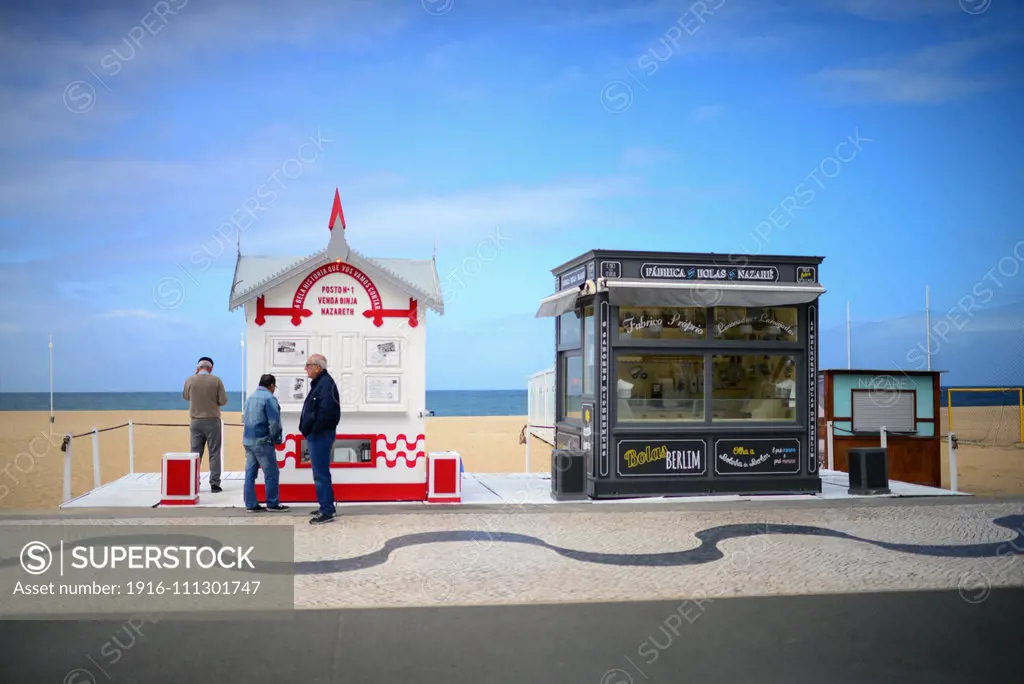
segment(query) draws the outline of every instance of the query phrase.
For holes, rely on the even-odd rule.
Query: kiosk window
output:
[[[335,441],[333,448],[332,463],[349,463],[372,462],[372,445],[370,440],[354,439],[339,439]],[[308,441],[302,440],[302,453],[300,457],[300,463],[310,463]]]
[[[703,308],[643,308],[619,307],[619,340],[693,340],[706,338],[707,310]]]
[[[593,396],[594,392],[594,371],[596,348],[596,344],[594,334],[594,308],[590,306],[584,309],[583,328],[583,394],[587,396]]]
[[[719,307],[714,310],[715,319],[713,329],[715,338],[729,340],[762,341],[777,341],[794,342],[798,341],[799,310],[793,307],[787,308],[745,308]]]
[[[668,422],[703,421],[705,416],[704,387],[704,356],[624,355],[617,358],[617,409],[619,422]]]
[[[563,381],[562,414],[563,419],[573,419],[582,420],[581,411],[583,364],[581,356],[577,354],[562,356],[561,372]]]
[[[558,343],[560,348],[571,348],[578,349],[581,344],[581,326],[580,319],[575,312],[569,312],[558,317]]]
[[[797,413],[796,357],[791,355],[771,354],[716,355],[712,357],[712,421],[795,421]]]

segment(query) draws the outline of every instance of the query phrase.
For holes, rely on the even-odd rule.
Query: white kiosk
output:
[[[336,501],[459,501],[461,490],[461,465],[454,451],[427,455],[425,444],[426,308],[444,314],[435,260],[377,259],[364,256],[348,246],[340,195],[337,190],[329,224],[330,238],[326,249],[307,257],[238,256],[229,310],[244,306],[247,332],[246,388],[256,388],[263,373],[275,374],[285,443],[278,447],[281,502],[316,502],[308,451],[297,424],[310,382],[303,367],[309,354],[322,353],[339,388],[342,415],[332,462],[332,478]],[[262,470],[256,484],[258,499],[266,500]]]

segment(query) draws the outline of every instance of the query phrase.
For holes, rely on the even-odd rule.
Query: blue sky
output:
[[[242,3],[171,0],[98,4],[99,9],[5,9],[0,38],[3,59],[0,212],[0,391],[46,391],[48,334],[54,334],[57,391],[176,390],[201,354],[214,357],[229,389],[239,388],[241,313],[226,311],[237,235],[222,227],[243,204],[272,187],[276,195],[241,236],[242,253],[306,255],[324,247],[334,187],[341,189],[351,244],[370,256],[428,258],[436,238],[439,271],[452,293],[445,316],[428,319],[428,389],[521,388],[528,374],[552,364],[552,322],[533,318],[539,300],[552,291],[551,268],[591,248],[824,255],[821,367],[845,366],[845,305],[852,301],[855,365],[892,367],[924,338],[924,287],[931,285],[932,319],[951,328],[932,360],[956,384],[1024,383],[1024,231],[1020,222],[1022,9],[1005,0],[875,0],[648,2],[472,2],[465,0],[352,2]],[[184,301],[170,309],[154,301],[154,287],[169,277],[185,283]],[[949,312],[981,283],[992,292],[968,315]],[[478,268],[480,245],[499,237],[503,249]]]

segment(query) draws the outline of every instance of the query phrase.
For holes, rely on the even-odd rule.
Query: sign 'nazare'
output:
[[[777,267],[739,267],[735,266],[723,267],[712,265],[676,264],[666,263],[643,263],[640,272],[641,277],[645,279],[676,280],[714,280],[737,281],[765,281],[774,282],[779,280],[779,273]]]

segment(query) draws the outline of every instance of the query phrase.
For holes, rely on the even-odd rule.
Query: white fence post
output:
[[[67,503],[71,498],[72,458],[72,446],[73,440],[70,432],[64,436],[67,443],[64,460],[63,502]]]
[[[134,438],[134,422],[129,418],[128,425],[129,457],[129,474],[135,474],[135,461]]]
[[[826,425],[827,439],[828,465],[828,471],[834,471],[834,425],[833,421],[828,421]]]
[[[92,439],[93,451],[93,470],[94,488],[99,488],[101,485],[100,464],[99,435],[98,429],[94,427],[92,431],[93,433]]]
[[[532,436],[529,423],[528,422],[526,433],[525,467],[525,471],[528,475],[530,473],[531,451],[531,446]]]
[[[525,438],[526,442],[525,449],[525,461],[524,472],[529,474],[530,470],[531,448],[532,434],[531,425],[535,409],[535,387],[534,376],[529,376],[528,381],[527,408],[527,424],[525,428]]]
[[[880,445],[882,449],[887,448],[887,435],[885,426],[881,426],[880,431]]]
[[[957,447],[956,433],[950,433],[947,435],[949,455],[950,490],[955,492],[958,491]]]

